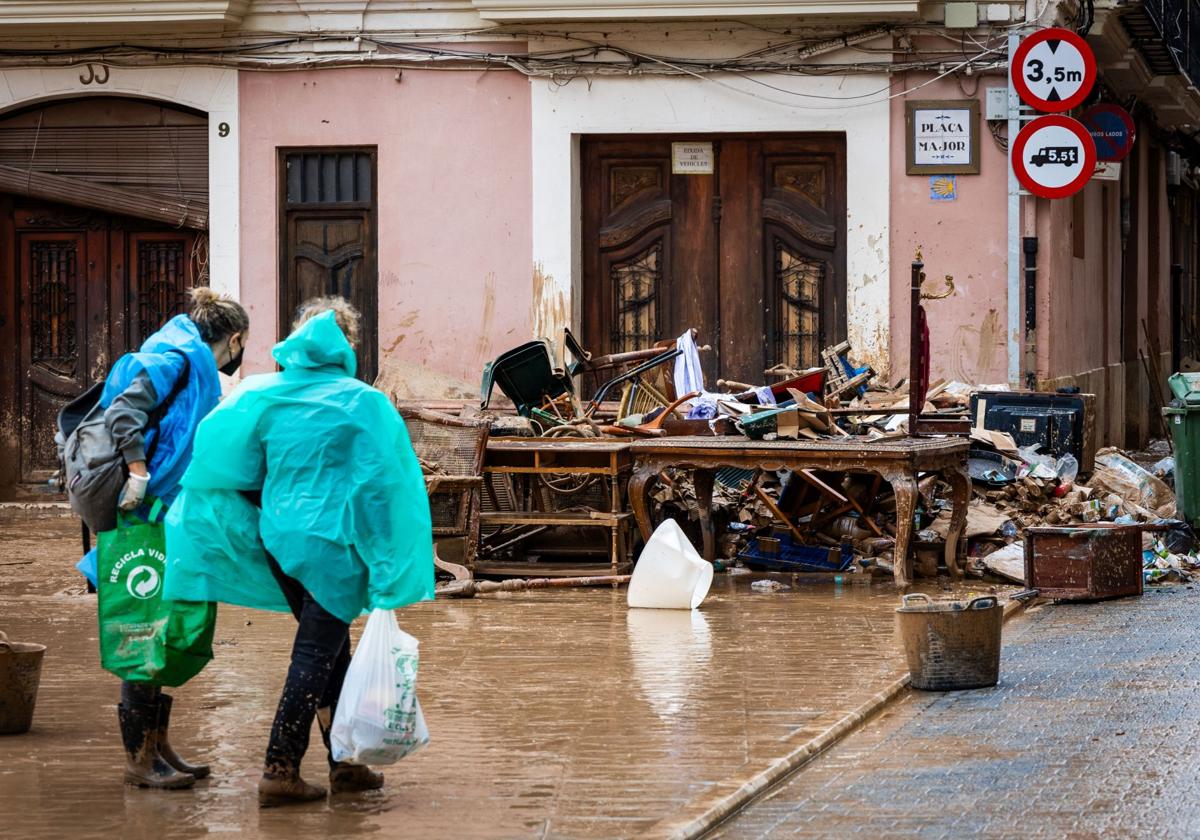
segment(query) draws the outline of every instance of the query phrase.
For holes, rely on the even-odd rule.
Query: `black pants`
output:
[[[339,697],[350,661],[349,625],[322,608],[300,582],[286,575],[274,558],[268,555],[271,570],[298,622],[288,674],[272,727],[265,764],[268,775],[291,775],[297,773],[308,746],[311,728],[318,709],[329,709],[329,723]],[[330,754],[329,763],[333,768],[334,762]],[[327,747],[328,737],[323,727]]]

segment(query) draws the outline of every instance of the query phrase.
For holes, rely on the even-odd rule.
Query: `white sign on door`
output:
[[[709,142],[674,142],[672,146],[672,174],[711,174],[715,173],[713,144]]]

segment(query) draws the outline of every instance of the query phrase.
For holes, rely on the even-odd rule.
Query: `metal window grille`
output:
[[[658,243],[629,260],[611,265],[610,273],[615,307],[612,338],[612,352],[623,352],[646,348],[660,339],[658,299],[661,282],[662,246]]]
[[[73,375],[77,359],[75,307],[77,281],[77,248],[75,242],[37,241],[31,243],[32,281],[31,319],[32,361],[65,375]]]
[[[372,202],[372,153],[363,151],[306,151],[288,153],[286,157],[286,202],[290,206],[344,204],[351,205],[366,205]]]
[[[780,242],[776,240],[774,267],[777,307],[775,361],[794,369],[802,369],[820,364],[819,354],[823,340],[820,312],[822,291],[827,265],[822,261],[802,256],[793,252]]]

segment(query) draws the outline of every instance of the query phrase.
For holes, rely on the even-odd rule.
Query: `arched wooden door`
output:
[[[842,136],[788,136],[584,138],[582,145],[583,241],[582,332],[588,348],[601,354],[636,349],[695,327],[715,352],[702,356],[707,383],[712,387],[717,377],[755,383],[763,381],[763,369],[781,363],[800,368],[819,364],[819,350],[845,336],[845,162]],[[672,142],[712,143],[712,173],[672,174]]]
[[[104,376],[116,358],[135,347],[169,318],[185,309],[187,288],[206,281],[206,237],[202,231],[56,202],[0,194],[0,430],[0,498],[49,494],[48,480],[58,467],[54,435],[59,408]],[[12,165],[21,154],[29,162],[33,179],[42,171],[75,180],[81,192],[94,182],[145,196],[159,196],[203,207],[207,199],[207,118],[141,101],[100,98],[44,105],[0,120],[0,165]],[[30,157],[34,135],[37,153]]]

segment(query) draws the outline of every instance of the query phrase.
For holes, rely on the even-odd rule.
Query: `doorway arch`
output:
[[[182,308],[184,288],[207,279],[196,257],[208,226],[207,272],[211,286],[238,295],[236,72],[206,68],[159,71],[113,68],[105,75],[57,67],[52,70],[7,70],[0,91],[0,141],[0,174],[12,175],[24,158],[29,178],[13,182],[0,200],[0,320],[5,326],[0,342],[0,454],[0,498],[44,496],[54,466],[53,427],[58,408],[101,376],[114,358],[137,344],[164,319]],[[158,199],[190,211],[180,218],[155,218],[151,210]]]

